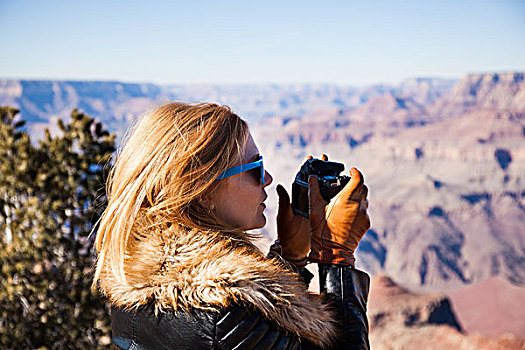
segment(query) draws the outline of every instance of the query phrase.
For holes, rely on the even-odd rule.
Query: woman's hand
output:
[[[353,267],[355,262],[354,253],[360,240],[370,227],[370,220],[367,212],[368,204],[367,196],[368,190],[364,183],[363,175],[355,168],[350,171],[351,179],[347,184],[329,203],[323,199],[320,193],[318,179],[314,176],[309,177],[309,200],[310,206],[309,211],[311,230],[311,249],[309,260],[321,263],[339,264]]]
[[[292,263],[297,267],[303,267],[306,265],[308,252],[310,251],[310,227],[309,220],[300,215],[293,212],[290,201],[290,197],[283,186],[277,185],[276,189],[279,197],[279,205],[277,217],[277,227],[278,237],[281,246],[283,258]]]

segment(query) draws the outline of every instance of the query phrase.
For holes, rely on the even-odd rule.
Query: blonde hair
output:
[[[95,242],[98,258],[93,284],[95,286],[100,277],[104,264],[108,264],[116,278],[125,283],[124,261],[129,242],[139,238],[140,233],[133,229],[135,224],[144,219],[152,226],[166,227],[175,225],[183,229],[216,230],[235,233],[236,229],[223,222],[202,203],[201,199],[215,190],[220,182],[215,180],[224,170],[235,165],[240,161],[249,133],[248,125],[227,107],[209,103],[203,103],[194,105],[175,102],[160,106],[143,116],[130,130],[117,155],[116,161],[107,183],[108,205],[100,221]]]

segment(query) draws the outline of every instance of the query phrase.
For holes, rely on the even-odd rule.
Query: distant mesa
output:
[[[436,104],[437,109],[446,115],[452,115],[458,112],[462,113],[473,107],[497,110],[516,111],[525,111],[525,88],[524,73],[519,72],[513,73],[501,73],[471,74],[464,77],[456,84],[449,95],[445,96],[443,100]]]

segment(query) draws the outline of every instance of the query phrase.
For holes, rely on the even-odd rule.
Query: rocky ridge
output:
[[[525,340],[525,319],[523,316],[523,305],[525,305],[525,288],[521,288],[510,283],[497,275],[474,285],[465,286],[459,289],[449,292],[448,296],[456,313],[458,320],[466,332],[471,333],[476,333],[491,337],[502,337],[508,334],[513,334]]]
[[[455,116],[460,115],[472,109],[477,109],[502,110],[510,112],[525,112],[525,73],[495,73],[491,74],[471,74],[466,76],[455,85],[451,92],[430,108],[436,113],[446,116]]]
[[[115,132],[124,126],[140,111],[158,101],[175,98],[188,101],[213,100],[232,105],[235,111],[251,120],[252,132],[265,159],[265,165],[275,178],[273,185],[268,190],[266,243],[274,239],[277,199],[273,186],[280,182],[289,189],[300,163],[305,155],[327,153],[331,159],[362,169],[370,190],[370,209],[372,228],[361,242],[357,254],[357,266],[373,274],[386,273],[402,285],[419,292],[452,292],[466,285],[473,285],[494,276],[519,286],[525,282],[525,161],[525,107],[523,73],[468,75],[452,88],[450,84],[424,80],[409,81],[396,87],[378,86],[358,90],[331,86],[176,86],[166,87],[108,82],[103,83],[39,82],[0,81],[0,103],[18,106],[29,120],[30,131],[37,132],[57,118],[66,116],[75,106],[103,119]],[[430,331],[429,325],[421,324],[398,334],[392,331],[401,343],[431,334],[445,342],[451,339],[463,339],[463,334],[453,326]],[[486,340],[473,336],[468,343],[472,349]],[[523,309],[525,305],[511,294],[516,301],[512,308]],[[439,306],[440,297],[425,300]],[[460,307],[456,320],[462,320],[464,311]],[[419,319],[429,319],[430,312],[423,312]],[[464,329],[475,331],[466,320]],[[507,327],[501,331],[517,332]]]
[[[131,120],[148,108],[156,104],[171,100],[190,102],[211,101],[227,105],[250,122],[279,116],[290,119],[301,117],[319,109],[332,108],[346,109],[358,106],[377,96],[387,93],[408,93],[416,90],[420,85],[427,92],[419,97],[425,101],[433,101],[451,88],[455,80],[447,79],[409,79],[398,86],[378,85],[360,89],[332,84],[230,84],[214,85],[210,84],[180,85],[170,85],[140,84],[106,81],[40,81],[0,79],[0,104],[19,108],[21,116],[28,121],[29,132],[39,137],[47,126],[53,128],[57,118],[67,119],[72,109],[77,108],[104,122],[110,129],[121,136]]]
[[[512,335],[502,336],[498,338],[490,338],[477,334],[467,334],[459,323],[448,298],[443,295],[431,295],[417,294],[399,286],[390,278],[384,275],[379,275],[372,278],[368,306],[368,312],[371,348],[376,350],[391,349],[456,349],[460,350],[489,349],[524,349],[525,341]]]
[[[370,190],[370,211],[373,225],[358,249],[358,265],[372,273],[386,273],[410,288],[443,291],[478,282],[497,275],[519,285],[525,284],[525,144],[525,110],[519,109],[525,87],[522,83],[522,73],[466,76],[447,94],[425,107],[406,100],[410,98],[390,95],[373,98],[361,106],[342,111],[332,109],[318,112],[280,124],[274,119],[271,125],[258,124],[253,130],[267,161],[277,183],[291,184],[302,158],[309,154],[327,153],[332,159],[363,170]],[[506,98],[487,107],[483,98],[473,104],[470,99],[471,94]],[[452,109],[449,101],[468,101]],[[440,114],[446,107],[455,113]],[[280,133],[275,133],[275,125],[280,125]],[[274,209],[269,207],[270,218]]]

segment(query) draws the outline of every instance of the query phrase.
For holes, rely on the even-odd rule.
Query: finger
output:
[[[283,186],[279,184],[279,185],[276,186],[276,190],[279,198],[278,211],[278,217],[292,215],[292,211],[290,202],[290,198],[286,190]]]
[[[310,219],[311,223],[317,225],[317,221],[324,216],[324,209],[328,203],[322,196],[320,192],[319,186],[319,182],[317,177],[311,175],[308,182],[309,184],[308,196],[309,202],[309,211]]]
[[[328,156],[326,154],[322,154],[321,159],[324,161],[328,161]]]
[[[358,176],[360,180],[361,183],[364,183],[364,176],[361,171],[354,167],[353,166],[350,170],[350,174],[353,178],[354,177]]]
[[[308,179],[308,183],[309,187],[308,195],[310,203],[315,202],[324,201],[320,192],[319,185],[319,181],[317,177],[312,175],[310,175]]]
[[[363,185],[362,190],[362,196],[366,199],[368,195],[368,193],[369,191],[367,186],[365,185]]]
[[[367,211],[369,204],[368,197],[367,199],[368,191],[368,187],[365,185],[363,185],[361,191],[358,191],[361,193],[353,200],[359,200],[360,202],[360,210],[365,211]]]
[[[351,178],[350,180],[346,185],[341,192],[342,192],[342,195],[346,195],[349,196],[354,193],[358,190],[363,186],[364,179],[360,171],[353,167],[350,171]]]
[[[310,175],[308,179],[308,187],[309,213],[309,217],[310,221],[311,229],[314,229],[318,227],[324,215],[324,207],[326,203],[322,197],[320,193],[319,184],[317,177]]]
[[[280,184],[279,183],[276,187],[276,191],[277,191],[279,197],[279,201],[282,202],[286,203],[290,203],[290,198],[288,193],[284,187]]]

